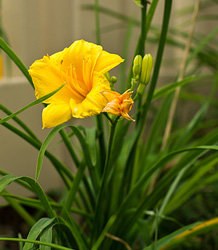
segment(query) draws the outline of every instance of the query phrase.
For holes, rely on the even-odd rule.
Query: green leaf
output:
[[[98,250],[100,246],[106,235],[106,234],[109,230],[111,226],[114,222],[116,218],[116,216],[111,216],[111,217],[108,221],[106,225],[102,231],[101,235],[99,237],[91,249],[92,250]]]
[[[27,69],[22,62],[14,52],[5,42],[1,37],[0,40],[0,48],[6,52],[6,53],[13,61],[18,67],[30,83],[33,86],[32,80],[29,74]]]
[[[151,176],[154,172],[162,166],[162,167],[171,159],[175,156],[184,152],[193,151],[207,152],[207,150],[218,150],[218,146],[209,146],[205,145],[207,146],[200,146],[182,149],[171,152],[163,157],[144,173],[123,201],[121,205],[117,211],[117,218],[121,219],[122,218],[123,210],[124,212],[128,208],[131,203],[132,205],[131,200],[138,196],[136,195],[140,192],[141,188]],[[158,198],[154,196],[157,192],[157,195],[162,194],[163,188],[159,187],[159,189],[156,188],[154,194],[152,192],[152,194],[137,205],[138,207],[137,211],[125,221],[125,225],[122,222],[123,228],[122,232],[125,234],[127,229],[128,231],[131,225],[139,218],[145,209],[149,209],[149,208],[151,201],[157,201]],[[185,158],[191,165],[191,161],[188,159],[191,157],[193,159],[197,158],[192,155],[188,155],[190,157],[189,158]],[[186,165],[183,162],[182,167],[178,168],[177,166],[176,170],[178,172],[183,167]],[[202,154],[198,153],[198,157],[202,156],[200,155]],[[215,141],[218,138],[214,138]],[[173,173],[173,177],[174,175],[176,173]],[[170,180],[173,178],[169,179]]]
[[[56,244],[44,242],[39,241],[35,240],[29,240],[17,238],[1,237],[0,236],[0,241],[6,241],[21,242],[27,242],[35,244],[40,245],[50,246],[52,249],[63,250],[75,250],[75,249],[64,247]]]
[[[69,187],[69,184],[67,179],[65,178],[68,177],[71,181],[73,178],[73,176],[71,172],[64,164],[48,151],[46,151],[45,154],[52,163],[55,168],[60,176],[67,187]],[[2,124],[2,125],[10,130],[14,133],[19,136],[27,142],[34,147],[39,150],[41,146],[41,142],[32,138],[22,131],[14,126],[6,122]]]
[[[76,194],[79,189],[79,187],[82,182],[84,175],[84,174],[86,167],[85,160],[83,160],[78,168],[76,175],[72,184],[71,188],[68,193],[65,204],[66,209],[70,211],[72,205],[74,201]]]
[[[11,119],[15,116],[19,114],[29,108],[33,106],[42,102],[50,97],[59,91],[65,84],[64,82],[64,84],[59,87],[59,88],[44,96],[34,101],[18,111],[12,114],[5,118],[0,120],[0,124],[1,124]]]
[[[65,220],[63,220],[68,227],[70,228],[71,232],[73,235],[75,239],[77,244],[78,244],[78,249],[82,250],[86,250],[88,249],[85,241],[83,237],[82,231],[81,231],[76,223],[73,219],[70,213],[64,208],[63,211],[63,215]]]
[[[172,246],[174,246],[182,243],[187,241],[188,238],[201,234],[213,229],[217,229],[218,223],[218,217],[216,217],[209,220],[202,222],[199,223],[195,225],[193,224],[194,225],[190,228],[186,228],[188,229],[183,232],[179,233],[181,234],[174,235],[176,236],[170,239],[166,237],[160,240],[161,247],[163,244],[163,249],[172,249]],[[180,230],[176,231],[177,232]],[[146,250],[148,249],[143,249]]]
[[[190,62],[196,57],[199,52],[201,52],[201,51],[209,41],[213,39],[214,37],[218,32],[218,27],[216,28],[204,39],[201,42],[194,50],[189,57],[187,61],[186,66],[187,67]]]
[[[180,148],[183,147],[191,137],[193,133],[193,132],[205,115],[208,109],[208,103],[205,103],[195,115],[191,121],[185,126],[184,130],[182,130],[181,134],[178,136],[177,137],[173,145],[173,150],[174,150],[180,147]]]
[[[206,179],[206,173],[209,173],[212,168],[217,164],[218,160],[218,154],[216,153],[205,159],[197,164],[194,165],[196,165],[193,171],[195,171],[195,174],[185,181],[182,186],[176,193],[172,198],[166,208],[166,213],[170,213],[174,211],[182,204],[197,192],[201,187],[205,185],[204,182]]]
[[[51,131],[46,138],[42,144],[39,152],[38,157],[36,169],[35,179],[38,180],[42,166],[43,161],[46,150],[48,146],[51,141],[59,131],[63,129],[66,125],[62,125],[62,124],[58,126],[51,130]]]
[[[91,157],[91,161],[93,166],[96,166],[97,161],[97,157],[96,140],[96,128],[94,127],[90,129],[85,129],[86,136],[87,142],[88,147],[90,156]]]
[[[49,225],[45,228],[44,229],[41,234],[40,239],[40,241],[45,242],[52,243],[52,235],[53,225],[49,224],[51,225]],[[50,246],[40,245],[40,250],[51,250],[51,247]]]
[[[36,222],[32,228],[31,228],[29,233],[27,237],[27,240],[36,240],[38,238],[45,228],[49,226],[54,222],[55,218],[41,218],[37,223]],[[23,250],[28,250],[32,247],[33,247],[34,244],[32,243],[25,243]]]
[[[15,116],[12,119],[22,128],[33,138],[39,141],[39,140],[36,136],[31,130],[25,123]],[[0,110],[1,110],[8,115],[10,115],[13,113],[8,109],[4,106],[5,105],[0,104]]]
[[[0,180],[0,192],[4,190],[9,184],[19,179],[23,180],[23,181],[28,183],[32,188],[32,191],[37,195],[41,202],[45,210],[50,217],[55,217],[55,213],[51,207],[50,203],[49,203],[46,195],[39,184],[34,180],[28,177],[17,177],[13,175],[5,175],[7,176],[3,176]]]
[[[20,203],[15,200],[10,198],[10,197],[4,195],[7,195],[8,193],[5,189],[1,194],[5,199],[8,203],[8,205],[14,209],[17,213],[18,214],[19,214],[21,218],[23,218],[27,225],[31,227],[32,226],[34,225],[36,221],[35,220],[26,210]]]
[[[132,20],[132,21],[135,25],[140,26],[140,22],[138,20],[130,18],[129,16],[121,14],[120,13],[109,9],[101,6],[98,6],[98,10],[99,12],[110,16],[125,22],[128,22]],[[84,4],[83,6],[82,4],[82,9],[87,10],[91,10],[93,11],[95,7],[93,4]]]
[[[148,11],[146,19],[146,34],[147,34],[150,28],[151,24],[156,8],[159,1],[160,0],[152,0],[151,3],[151,4]]]
[[[156,90],[152,98],[153,101],[170,93],[176,89],[178,87],[180,87],[195,81],[199,81],[200,80],[209,78],[213,78],[213,75],[204,75],[200,76],[190,76],[183,79],[182,81],[171,83]]]
[[[70,127],[78,139],[82,148],[84,156],[85,159],[88,166],[89,170],[92,180],[94,188],[95,189],[97,190],[98,188],[99,183],[98,176],[96,170],[97,169],[93,166],[89,150],[87,141],[86,140],[80,131],[77,127],[64,124],[61,124],[53,129],[46,138],[40,149],[40,151],[38,157],[37,165],[36,170],[36,180],[37,180],[40,174],[41,169],[44,156],[47,151],[46,150],[49,144],[56,134],[62,129],[66,127]]]
[[[195,222],[197,223],[194,223],[190,225],[184,227],[172,233],[161,239],[149,246],[143,249],[144,250],[148,250],[159,249],[167,244],[177,236],[188,230],[190,230],[195,226],[199,224],[199,222]]]

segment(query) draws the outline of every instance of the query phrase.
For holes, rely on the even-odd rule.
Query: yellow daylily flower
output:
[[[108,112],[114,115],[118,116],[122,116],[128,120],[135,121],[135,120],[130,117],[129,114],[128,114],[132,107],[134,102],[130,97],[133,92],[133,91],[128,90],[123,93],[122,95],[114,91],[106,90],[101,92],[103,96],[107,99],[107,103],[105,107],[103,108],[102,112]]]
[[[35,94],[37,99],[40,98],[56,89],[65,83],[64,88],[43,102],[49,104],[43,111],[42,118],[43,124],[43,128],[47,128],[56,126],[67,121],[72,117],[79,118],[83,118],[101,113],[107,102],[100,92],[106,90],[110,90],[110,85],[104,74],[119,64],[124,60],[121,57],[115,54],[111,54],[103,50],[101,46],[90,43],[83,40],[77,40],[68,48],[66,48],[62,51],[49,56],[45,56],[41,59],[34,62],[30,67],[29,72],[32,78],[35,89]]]

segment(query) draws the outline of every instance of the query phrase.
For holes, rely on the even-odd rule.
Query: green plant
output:
[[[105,115],[101,114],[95,117],[97,125],[90,129],[63,124],[57,126],[51,130],[44,142],[40,141],[30,128],[17,117],[18,114],[54,95],[64,87],[63,85],[47,95],[40,98],[17,112],[13,113],[1,104],[0,109],[9,116],[0,120],[0,124],[15,133],[30,144],[39,150],[35,180],[25,176],[19,177],[1,171],[0,188],[1,194],[8,202],[24,219],[31,228],[26,239],[1,237],[0,240],[17,241],[21,244],[20,249],[78,249],[82,250],[113,249],[168,249],[186,243],[187,239],[202,233],[206,233],[218,226],[218,219],[214,213],[205,222],[191,221],[182,226],[176,215],[182,208],[186,211],[186,203],[202,190],[213,185],[217,180],[218,134],[216,112],[217,102],[215,96],[218,82],[217,59],[217,50],[210,44],[218,32],[217,27],[208,35],[202,39],[202,34],[193,34],[196,18],[199,11],[199,1],[196,2],[190,27],[190,32],[181,31],[169,26],[172,4],[172,0],[165,0],[164,14],[161,30],[157,27],[150,25],[159,0],[153,0],[148,8],[147,1],[140,1],[141,22],[99,6],[97,0],[94,5],[83,6],[84,10],[91,9],[95,11],[97,44],[100,44],[99,11],[130,23],[127,33],[124,55],[128,50],[128,43],[131,38],[132,25],[139,26],[141,30],[134,56],[140,55],[144,58],[146,41],[157,43],[157,51],[150,83],[147,87],[133,71],[135,64],[130,68],[126,85],[121,85],[122,91],[132,88],[134,104],[134,124],[117,116]],[[157,84],[165,46],[174,46],[185,50],[180,72],[176,72],[174,81],[158,88]],[[50,160],[61,177],[66,189],[55,199],[50,195],[44,192],[37,181],[42,165],[44,156]],[[63,143],[69,152],[78,171],[74,174],[46,148],[58,132],[61,136]],[[179,97],[198,104],[198,109],[195,114],[185,125],[181,125],[180,117],[175,114],[175,108],[183,104]],[[16,182],[33,192],[36,198],[25,198],[8,193],[5,189],[11,182]],[[6,43],[1,38],[0,46],[18,66],[33,87],[32,80],[25,66]],[[211,85],[211,92],[209,96],[193,93],[192,88],[199,88],[200,84]],[[27,212],[26,207],[30,207],[42,212],[46,216],[36,220]],[[71,140],[77,139],[81,145],[77,155]],[[210,74],[205,75],[200,72],[205,68],[209,69]],[[79,222],[74,221],[74,213],[81,217]],[[120,78],[125,79],[125,64]],[[153,120],[149,122],[148,116],[151,112]],[[14,120],[16,125],[9,123],[10,118]],[[179,42],[176,38],[184,38],[184,42]],[[113,80],[107,75],[109,80],[113,86]],[[207,1],[214,5],[217,1]],[[167,224],[171,227],[166,230]],[[88,168],[89,174],[85,173]]]

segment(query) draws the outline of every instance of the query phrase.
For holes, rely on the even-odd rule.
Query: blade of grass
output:
[[[172,233],[161,239],[149,246],[143,249],[144,250],[153,250],[154,244],[156,244],[156,248],[160,250],[162,246],[166,245],[168,243],[174,238],[178,235],[188,230],[189,230],[195,226],[199,224],[199,222],[195,223],[194,223],[190,225],[183,227]]]
[[[0,124],[1,124],[11,119],[27,109],[31,107],[44,101],[56,93],[62,88],[63,88],[65,84],[62,85],[57,89],[46,95],[32,102],[18,111],[12,114],[5,118],[0,120]]]
[[[57,171],[60,175],[67,187],[69,187],[68,179],[66,179],[66,176],[70,179],[72,180],[73,178],[71,171],[60,161],[52,154],[48,151],[46,151],[45,154],[52,163]],[[31,145],[37,149],[40,149],[41,145],[41,143],[35,140],[34,139],[12,125],[6,122],[2,124],[2,125],[10,130],[14,133],[16,134],[26,141]]]
[[[175,236],[172,240],[168,241],[168,244],[163,244],[161,248],[158,249],[162,250],[167,249],[172,247],[173,246],[180,244],[185,241],[189,238],[197,235],[208,231],[215,228],[215,230],[218,226],[218,217],[211,219],[203,222],[196,225],[194,225],[190,228],[189,228]],[[149,249],[144,249],[147,250]]]
[[[141,134],[142,134],[150,104],[152,100],[153,95],[156,85],[159,73],[161,63],[165,44],[166,40],[166,36],[168,28],[171,10],[172,4],[172,0],[167,0],[169,1],[165,1],[164,15],[160,41],[159,40],[159,45],[155,63],[153,74],[150,86],[147,97],[145,102],[142,106],[142,110],[139,121],[135,130],[132,134],[134,138],[134,142],[129,155],[123,177],[122,183],[125,184],[124,186],[123,184],[123,191],[121,191],[121,197],[123,197],[124,191],[124,190],[128,191],[131,183],[131,178],[132,168],[133,162],[132,162],[135,157],[135,152],[137,148],[137,144]]]
[[[71,210],[71,207],[74,201],[75,197],[76,194],[79,188],[79,186],[81,183],[84,176],[84,172],[86,167],[86,165],[84,161],[82,161],[80,166],[79,167],[77,171],[77,173],[74,179],[74,181],[71,186],[71,189],[70,189],[66,199],[65,205],[65,209],[69,211]]]
[[[2,190],[1,196],[3,196],[8,203],[17,213],[18,214],[24,219],[28,226],[30,226],[30,227],[34,225],[35,224],[35,220],[34,219],[18,202],[11,198],[4,195],[7,195],[8,193],[5,189],[3,192]]]
[[[180,68],[179,76],[178,77],[178,81],[180,81],[183,79],[185,72],[185,68],[187,63],[189,52],[190,50],[192,37],[193,35],[196,22],[198,13],[199,12],[200,0],[196,0],[192,16],[192,19],[189,34],[188,41],[187,39],[186,45],[183,56],[182,61]],[[167,142],[171,132],[172,125],[173,119],[178,101],[181,88],[177,88],[175,92],[174,98],[172,102],[171,109],[170,107],[168,122],[167,122],[163,138],[161,149],[163,150],[166,146]]]
[[[54,222],[55,218],[41,218],[40,220],[36,222],[29,232],[27,238],[27,240],[35,241],[38,237],[43,231],[46,227],[50,226]],[[32,243],[26,242],[23,248],[23,250],[28,250],[32,248],[34,244],[35,243]]]
[[[77,249],[86,250],[87,250],[87,243],[84,238],[83,235],[82,231],[73,219],[69,212],[65,209],[63,211],[63,215],[65,219],[64,221],[65,223],[70,229],[77,243],[79,248]],[[61,219],[63,220],[62,217]]]
[[[102,242],[106,236],[107,232],[108,232],[111,226],[114,222],[116,218],[115,216],[112,216],[108,221],[101,234],[92,247],[91,250],[98,250]]]
[[[31,78],[29,74],[27,69],[22,62],[14,52],[5,42],[1,37],[0,39],[0,48],[6,52],[6,53],[18,67],[27,79],[32,86],[33,88],[33,83]]]
[[[29,240],[17,238],[1,237],[0,236],[0,241],[7,241],[22,242],[27,242],[39,245],[43,245],[51,247],[54,249],[63,250],[76,250],[74,249],[65,247],[55,244],[51,243],[43,242],[36,240]]]
[[[20,203],[26,206],[38,209],[39,210],[44,210],[42,206],[40,201],[35,199],[30,198],[26,198],[10,194],[7,191],[7,194],[3,192],[0,194],[4,197],[7,197],[15,199],[19,201],[19,203]],[[91,219],[93,216],[90,214],[80,209],[75,208],[71,208],[70,212],[75,214],[82,215],[84,217]],[[57,211],[61,211],[62,207],[62,204],[49,200],[50,204],[51,204],[52,208],[56,209]]]
[[[195,75],[193,76],[189,76],[185,78],[180,81],[178,81],[168,84],[167,85],[160,88],[155,91],[153,97],[152,96],[152,101],[153,101],[166,95],[172,92],[178,88],[194,82],[200,80],[209,78],[209,79],[214,77],[214,75]]]
[[[23,130],[27,132],[27,134],[29,134],[33,139],[34,137],[34,139],[39,141],[39,140],[36,136],[32,131],[25,123],[15,116],[12,119],[23,129],[25,129]],[[1,110],[8,115],[12,115],[12,112],[4,106],[1,103],[0,105],[0,110]]]
[[[20,179],[24,181],[29,184],[36,195],[37,195],[41,202],[44,207],[45,210],[50,217],[55,217],[55,213],[50,204],[48,200],[46,195],[39,184],[34,180],[28,177],[18,177],[11,175],[5,175],[7,176],[3,176],[0,180],[0,192],[5,189],[8,185],[15,181],[15,180]]]

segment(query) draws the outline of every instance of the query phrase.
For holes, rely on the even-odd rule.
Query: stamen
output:
[[[79,81],[77,77],[75,66],[74,68],[72,64],[71,65],[69,69],[70,81],[70,85],[73,91],[77,92],[82,98],[83,99],[85,98],[88,93],[88,90],[82,88],[82,86],[80,86]]]
[[[88,90],[89,91],[90,91],[92,87],[91,84],[90,80],[91,74],[91,60],[89,57],[86,61],[84,57],[83,56],[83,79],[85,83]]]

